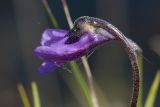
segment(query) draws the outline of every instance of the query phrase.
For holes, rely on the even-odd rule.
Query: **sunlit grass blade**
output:
[[[21,99],[24,106],[25,107],[31,107],[31,105],[28,98],[25,90],[22,84],[18,84],[17,86],[19,94],[20,94]]]
[[[34,82],[31,83],[32,91],[33,99],[34,107],[41,107],[39,94],[37,84]]]
[[[137,105],[137,107],[143,107],[143,58],[142,53],[137,53],[137,56],[139,69],[140,73],[139,71],[140,80],[140,84],[139,82],[140,85],[139,90],[140,88],[139,93]]]
[[[155,100],[157,95],[159,84],[160,86],[160,71],[158,71],[154,80],[149,91],[145,104],[145,106],[143,107],[154,107]]]

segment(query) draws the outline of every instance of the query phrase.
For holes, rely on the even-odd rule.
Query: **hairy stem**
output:
[[[131,107],[136,107],[137,105],[137,101],[139,96],[140,88],[143,88],[141,87],[140,87],[142,79],[140,76],[142,72],[141,71],[140,61],[138,61],[138,57],[142,55],[142,51],[138,45],[131,40],[126,37],[115,27],[111,24],[103,20],[97,18],[86,16],[84,16],[79,18],[75,21],[75,24],[71,31],[72,33],[72,37],[71,35],[69,39],[71,39],[74,37],[79,38],[84,35],[82,34],[86,31],[90,31],[95,33],[96,34],[102,34],[102,36],[105,32],[106,34],[107,35],[103,36],[106,41],[107,41],[109,37],[112,40],[116,40],[120,42],[124,47],[129,56],[129,58],[131,62],[133,74],[133,90],[131,102]],[[98,32],[99,29],[101,29],[103,30]],[[87,26],[89,27],[86,27]],[[79,32],[76,32],[77,31]]]
[[[87,60],[85,56],[84,55],[81,59],[84,67],[85,69],[86,74],[88,82],[90,92],[92,100],[93,106],[94,107],[99,107],[98,101],[95,90],[94,85],[93,79],[89,65]],[[61,0],[62,2],[65,14],[70,28],[71,30],[73,28],[73,24],[69,11],[66,1],[67,0]]]
[[[137,107],[143,107],[143,57],[141,52],[138,52],[137,55],[138,62],[139,68],[140,73],[139,71],[140,78],[140,81],[139,94],[137,105]]]
[[[122,44],[125,46],[130,59],[133,71],[132,70],[133,74],[133,91],[131,103],[131,107],[136,107],[137,106],[137,102],[139,93],[139,82],[140,84],[139,80],[140,82],[139,75],[139,70],[137,58],[135,50],[134,51],[132,46],[127,43],[129,42],[123,41],[122,40]]]
[[[139,72],[140,74],[140,70],[138,64],[137,54],[140,53],[141,55],[141,50],[138,45],[129,39],[124,36],[119,30],[110,24],[109,25],[108,23],[106,28],[108,32],[109,30],[109,34],[110,33],[114,36],[115,36],[118,41],[120,41],[125,48],[129,56],[130,61],[131,61],[133,76],[133,90],[131,102],[131,107],[135,107],[137,106],[137,102],[139,94],[140,79]]]

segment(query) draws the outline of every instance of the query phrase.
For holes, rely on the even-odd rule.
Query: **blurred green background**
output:
[[[63,69],[60,69],[56,72],[45,75],[40,75],[37,73],[37,69],[41,62],[33,53],[34,48],[39,45],[39,41],[44,30],[48,28],[52,28],[51,23],[45,10],[41,0],[0,0],[0,7],[0,61],[0,107],[21,107],[23,106],[17,90],[17,84],[22,83],[26,89],[30,100],[32,100],[31,93],[31,87],[30,85],[31,81],[36,81],[39,88],[42,107],[75,107],[86,106],[79,102],[77,97],[73,94],[78,92],[72,73],[69,72]],[[67,0],[67,1],[73,21],[80,16],[89,16],[98,17],[106,20],[117,27],[128,37],[132,39],[142,47],[144,58],[144,79],[143,83],[144,87],[144,99],[145,99],[151,84],[155,76],[156,72],[160,67],[160,0]],[[128,57],[123,48],[118,42],[110,42],[93,53],[91,57],[89,57],[89,61],[94,78],[100,89],[102,94],[104,102],[110,103],[112,107],[128,107],[132,91],[131,66]],[[47,0],[62,29],[69,29],[64,13],[62,5],[60,0]],[[158,93],[155,107],[160,107],[160,90]],[[72,89],[77,90],[73,93],[65,80],[73,82]]]

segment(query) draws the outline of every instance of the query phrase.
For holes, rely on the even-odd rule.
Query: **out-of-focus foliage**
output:
[[[154,107],[154,105],[156,98],[159,86],[160,86],[160,71],[158,71],[152,84],[147,97],[144,107]]]

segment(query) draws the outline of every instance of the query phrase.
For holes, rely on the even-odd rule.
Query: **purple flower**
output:
[[[39,70],[40,73],[46,73],[54,70],[69,62],[70,61],[75,60],[85,55],[90,52],[94,49],[106,42],[106,41],[113,40],[116,38],[110,34],[112,33],[107,32],[103,27],[99,25],[99,19],[95,18],[91,20],[89,17],[81,17],[75,21],[74,26],[70,31],[58,29],[48,29],[43,32],[42,37],[40,44],[42,44],[36,48],[35,51],[36,55],[41,59],[44,61],[40,67]]]
[[[139,46],[131,40],[126,37],[115,27],[109,23],[103,20],[96,18],[84,16],[77,19],[74,24],[74,27],[70,30],[69,31],[63,30],[53,29],[55,30],[49,29],[47,30],[43,33],[41,41],[41,46],[37,47],[35,50],[36,55],[38,56],[44,61],[39,69],[40,73],[44,73],[52,71],[61,66],[69,62],[70,61],[75,60],[81,57],[96,48],[108,41],[112,40],[116,40],[120,42],[123,45],[127,52],[129,56],[132,65],[133,73],[133,91],[131,103],[131,107],[136,107],[139,93],[139,81],[140,81],[139,77],[139,73],[138,58],[138,54],[141,55],[141,50]]]

